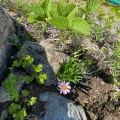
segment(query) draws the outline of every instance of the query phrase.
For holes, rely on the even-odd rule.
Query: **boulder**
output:
[[[4,9],[0,6],[0,81],[2,81],[6,75],[7,71],[7,68],[8,64],[12,49],[12,45],[11,43],[10,45],[11,41],[8,37],[10,36],[8,35],[12,35],[14,31],[14,28],[13,23],[9,16]]]
[[[48,41],[46,41],[44,40],[39,43],[35,42],[28,42],[24,43],[25,51],[23,52],[19,51],[14,57],[15,59],[19,59],[23,56],[25,55],[29,55],[34,58],[34,64],[42,64],[43,66],[43,72],[47,74],[47,80],[45,81],[45,85],[49,86],[50,85],[53,83],[54,77],[54,73],[56,73],[58,71],[60,63],[61,62],[66,59],[67,59],[67,55],[61,52],[54,46]],[[30,67],[27,67],[26,70],[26,72],[32,75],[34,73],[32,72]]]
[[[39,99],[39,100],[45,103],[45,109],[46,111],[44,116],[42,120],[87,120],[85,112],[83,108],[79,105],[74,104],[73,102],[56,93],[48,92],[42,94],[40,94]]]

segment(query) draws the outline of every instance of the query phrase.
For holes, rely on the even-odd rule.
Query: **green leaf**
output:
[[[41,6],[44,10],[48,11],[49,9],[49,11],[54,10],[55,5],[53,0],[45,0],[42,4]]]
[[[15,100],[17,103],[19,100],[19,95],[16,91],[12,96],[11,94],[11,98]]]
[[[23,57],[22,58],[23,63],[22,61],[22,67],[24,68],[32,64],[34,60],[34,58],[28,55],[27,55]]]
[[[33,23],[34,22],[41,21],[45,21],[46,20],[45,17],[38,16],[30,15],[29,15],[27,20],[29,21],[27,22]]]
[[[38,84],[43,84],[46,79],[47,79],[47,75],[45,74],[40,74],[39,77],[39,79],[37,79]]]
[[[50,16],[51,18],[56,17],[58,17],[58,15],[57,11],[49,11]]]
[[[66,10],[64,5],[60,2],[57,4],[57,11],[60,16],[66,16]]]
[[[48,17],[50,16],[49,13],[49,11],[53,11],[55,6],[54,1],[52,0],[46,0],[42,3],[41,8],[43,8]]]
[[[96,10],[97,10],[99,6],[100,0],[87,0],[86,6],[86,10],[89,12],[96,12]]]
[[[26,79],[26,84],[28,84],[34,80],[34,76],[28,76],[27,74]]]
[[[31,13],[28,17],[27,21],[28,19],[28,23],[29,21],[31,23],[36,22],[36,16],[35,16],[32,14]]]
[[[76,18],[72,19],[69,23],[69,28],[72,30],[81,34],[88,35],[90,34],[90,28],[87,22],[84,20],[80,18]]]
[[[19,61],[15,60],[14,59],[12,67],[20,67],[21,65],[21,63]]]
[[[9,106],[9,113],[11,113],[11,114],[16,112],[16,111],[21,109],[21,106],[17,104],[13,103]]]
[[[78,11],[78,7],[77,6],[73,4],[70,4],[65,7],[67,15],[66,13],[66,17],[74,17],[75,15]]]
[[[22,90],[22,94],[24,97],[28,96],[29,92],[30,91],[24,90]]]
[[[25,47],[22,45],[20,49],[21,52],[25,52]]]
[[[29,5],[28,10],[34,13],[33,15],[42,17],[46,17],[46,14],[43,8],[38,5],[32,5],[34,6],[30,6]]]
[[[28,106],[32,105],[36,103],[37,99],[36,97],[32,97],[28,102],[27,104]]]
[[[74,17],[75,15],[78,11],[78,7],[77,6],[73,4],[69,4],[65,6],[63,6],[63,5],[60,1],[57,6],[57,11],[60,16],[67,17]]]
[[[41,72],[42,70],[42,64],[38,64],[40,65],[35,66],[34,71],[37,72]]]
[[[68,28],[68,22],[66,17],[57,17],[53,18],[47,21],[54,26],[56,26],[58,28],[63,29],[63,30]]]
[[[46,21],[46,17],[37,16],[35,19],[37,21]]]
[[[18,80],[23,80],[24,78],[24,76],[20,75],[18,78]]]
[[[25,117],[27,115],[26,108],[22,108],[21,112],[20,110],[21,115]],[[23,120],[22,118],[21,120]]]
[[[17,113],[13,113],[13,118],[16,118],[17,117]]]

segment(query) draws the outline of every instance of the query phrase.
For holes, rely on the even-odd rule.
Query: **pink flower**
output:
[[[67,93],[70,93],[71,86],[69,84],[71,83],[67,82],[65,84],[65,80],[64,82],[60,82],[58,86],[60,91],[60,95],[62,92],[65,96]]]

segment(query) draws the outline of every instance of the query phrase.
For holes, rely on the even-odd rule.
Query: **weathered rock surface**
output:
[[[66,59],[68,57],[63,53],[61,52],[54,46],[48,41],[41,41],[40,43],[34,42],[28,42],[24,43],[25,48],[25,52],[23,54],[20,50],[15,57],[15,58],[19,59],[23,56],[25,55],[29,55],[33,57],[34,59],[34,63],[37,64],[42,64],[43,66],[43,72],[47,74],[47,80],[45,81],[45,85],[49,85],[48,86],[52,84],[54,77],[54,73],[56,73],[58,71],[59,67],[59,63]],[[33,72],[32,72],[30,67],[27,67],[26,69],[27,73],[31,74],[31,76]]]
[[[2,86],[0,88],[0,102],[6,102],[11,100],[10,95],[10,93],[7,93],[5,90],[5,88],[6,87]],[[24,85],[25,79],[26,78],[25,75],[26,75],[25,72],[21,71],[15,71],[14,74],[16,78],[17,79],[21,74],[23,77],[24,75],[23,80],[18,81],[18,83],[16,87],[18,92],[21,90],[23,83]],[[7,79],[9,80],[9,76]]]
[[[46,111],[45,115],[42,120],[87,120],[85,113],[83,108],[79,105],[78,106],[76,105],[71,101],[67,99],[56,93],[46,92],[47,93],[40,94],[39,99],[40,101],[45,102],[45,107]]]
[[[0,81],[1,81],[3,80],[5,76],[7,71],[7,67],[8,65],[9,59],[12,49],[12,45],[8,43],[12,43],[11,42],[8,38],[8,36],[13,34],[14,30],[13,22],[12,21],[9,16],[1,6],[0,7]]]
[[[8,116],[8,112],[5,110],[3,110],[1,114],[0,120],[5,120]]]
[[[37,115],[32,114],[28,114],[30,115],[27,115],[26,119],[27,117],[27,120],[38,120],[36,116]]]
[[[52,67],[55,73],[56,72],[57,72],[59,68],[59,63],[66,59],[67,56],[63,53],[61,52],[55,47],[50,43],[47,41],[42,41],[39,43],[43,48],[44,46],[45,50],[48,62],[49,62]]]

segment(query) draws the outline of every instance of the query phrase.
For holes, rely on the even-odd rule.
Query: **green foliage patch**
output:
[[[34,58],[30,57],[32,56],[26,55],[25,57],[24,55],[21,59],[17,60],[14,60],[12,66],[9,68],[11,73],[9,75],[7,79],[1,83],[5,86],[6,92],[8,92],[10,94],[11,98],[15,103],[11,103],[11,105],[9,107],[9,113],[12,114],[13,118],[15,118],[17,120],[24,120],[26,115],[27,115],[27,112],[26,107],[34,105],[36,103],[37,99],[36,97],[32,97],[29,99],[28,97],[29,93],[30,92],[26,90],[22,90],[21,93],[22,98],[23,96],[22,104],[24,104],[24,108],[21,104],[15,102],[19,102],[21,97],[20,96],[18,92],[16,87],[19,81],[21,80],[25,80],[25,83],[28,84],[32,82],[32,81],[36,79],[37,83],[39,84],[43,84],[46,79],[47,79],[47,75],[42,72],[42,66],[43,68],[42,64],[36,65],[33,64]],[[21,68],[19,67],[25,68],[29,66],[31,66],[32,71],[33,69],[33,74],[32,76],[30,75],[23,76],[23,75],[18,76],[18,78],[14,75],[13,71],[17,68]],[[24,50],[23,46],[21,49],[22,50]]]
[[[61,3],[63,2],[59,2],[56,4],[52,1],[54,0],[46,0],[41,4],[43,5],[35,5],[28,7],[28,10],[31,11],[31,12],[28,17],[28,20],[29,22],[44,21],[58,28],[65,30],[69,30],[69,29],[74,31],[74,32],[86,35],[89,35],[90,33],[90,28],[87,22],[83,19],[76,17],[76,15],[79,11],[77,6],[73,4],[69,4],[65,6]]]
[[[64,81],[76,83],[80,82],[80,80],[81,80],[83,76],[81,75],[84,74],[80,71],[79,64],[79,63],[71,61],[73,60],[71,59],[67,60],[69,61],[63,61],[60,65],[60,67],[57,74],[56,75],[57,77]]]

